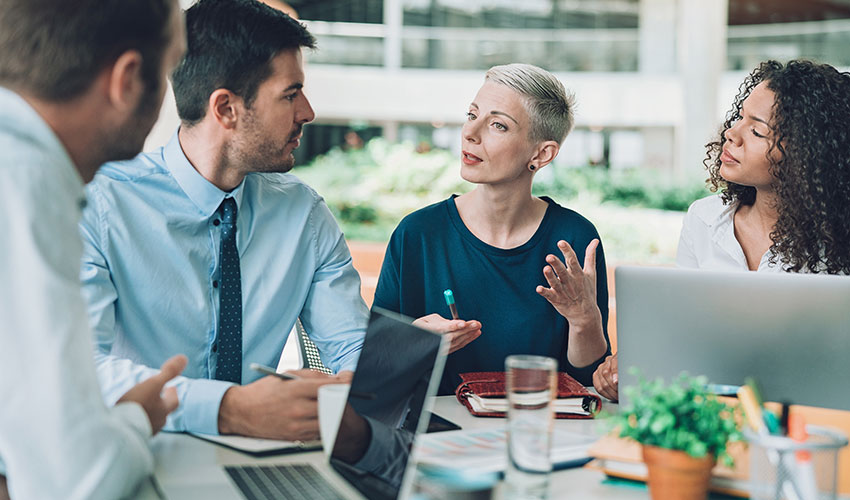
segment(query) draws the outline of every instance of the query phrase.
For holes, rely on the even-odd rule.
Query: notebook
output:
[[[482,417],[505,417],[508,409],[508,402],[506,396],[506,372],[469,372],[460,374],[462,382],[456,390],[455,394],[458,401],[466,407],[472,415]],[[565,372],[559,372],[557,376],[558,382],[557,398],[553,403],[557,418],[591,418],[601,407],[601,399],[598,395],[591,393],[582,385]]]
[[[850,372],[847,356],[850,351],[850,277],[780,273],[726,272],[620,266],[616,270],[616,287],[619,376],[621,403],[629,403],[623,389],[638,382],[628,367],[637,366],[647,378],[662,376],[669,380],[685,369],[692,375],[706,375],[713,384],[743,385],[746,376],[754,376],[760,382],[764,400],[787,401],[797,404],[850,411],[850,399],[846,387]]]

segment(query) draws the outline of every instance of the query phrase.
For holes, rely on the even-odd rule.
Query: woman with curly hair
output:
[[[799,60],[783,64],[773,61],[764,62],[746,78],[724,125],[718,140],[707,145],[706,165],[711,189],[720,194],[695,201],[685,218],[678,248],[677,264],[682,267],[700,268],[850,274],[850,86],[850,73],[841,73],[831,66]]]
[[[685,217],[678,247],[677,263],[680,267],[725,270],[850,274],[850,74],[839,72],[831,66],[804,61],[792,61],[784,65],[775,61],[763,62],[746,78],[724,124],[719,140],[707,144],[706,166],[712,191],[721,193],[693,202]],[[607,357],[593,374],[593,383],[600,394],[615,401],[618,397],[617,355]]]

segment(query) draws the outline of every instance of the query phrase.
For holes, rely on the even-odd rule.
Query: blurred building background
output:
[[[577,125],[556,163],[569,166],[600,165],[614,169],[649,166],[681,175],[701,173],[705,145],[716,131],[744,76],[763,59],[810,58],[842,67],[850,67],[850,0],[286,0],[318,40],[318,50],[307,55],[307,93],[318,115],[297,152],[300,165],[348,140],[367,140],[380,134],[391,141],[410,141],[440,148],[459,150],[459,131],[468,105],[490,66],[512,62],[533,63],[554,72],[577,97]],[[172,101],[166,100],[162,121],[153,131],[148,146],[165,143],[177,123]]]

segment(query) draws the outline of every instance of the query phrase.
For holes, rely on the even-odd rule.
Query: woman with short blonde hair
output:
[[[595,368],[610,350],[606,329],[608,305],[605,259],[596,229],[586,218],[546,197],[534,197],[531,191],[534,175],[553,161],[574,122],[574,100],[557,78],[543,69],[524,63],[492,67],[468,110],[462,132],[461,177],[476,185],[472,191],[426,207],[406,216],[393,233],[381,271],[374,305],[419,318],[416,323],[451,336],[451,347],[439,393],[451,394],[460,383],[459,372],[503,371],[505,357],[512,354],[536,354],[557,358],[560,368],[588,386]],[[443,295],[445,289],[453,290],[460,319],[451,320]]]

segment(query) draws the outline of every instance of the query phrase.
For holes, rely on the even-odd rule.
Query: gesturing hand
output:
[[[481,323],[477,321],[451,320],[444,318],[438,314],[434,313],[416,319],[412,324],[418,327],[446,335],[450,341],[449,353],[454,352],[464,347],[481,335]]]
[[[118,400],[118,403],[127,402],[135,402],[141,405],[148,417],[152,428],[152,434],[156,434],[164,425],[168,414],[177,408],[179,402],[176,390],[173,386],[163,390],[164,385],[182,372],[188,361],[185,355],[177,355],[164,362],[159,373],[134,386]]]
[[[570,322],[585,322],[599,313],[596,301],[596,250],[599,243],[599,239],[594,239],[587,245],[583,270],[580,266],[575,253],[569,244],[562,240],[557,243],[564,257],[564,262],[551,254],[546,257],[547,264],[542,271],[550,287],[537,286],[536,291],[550,302],[556,310]]]

